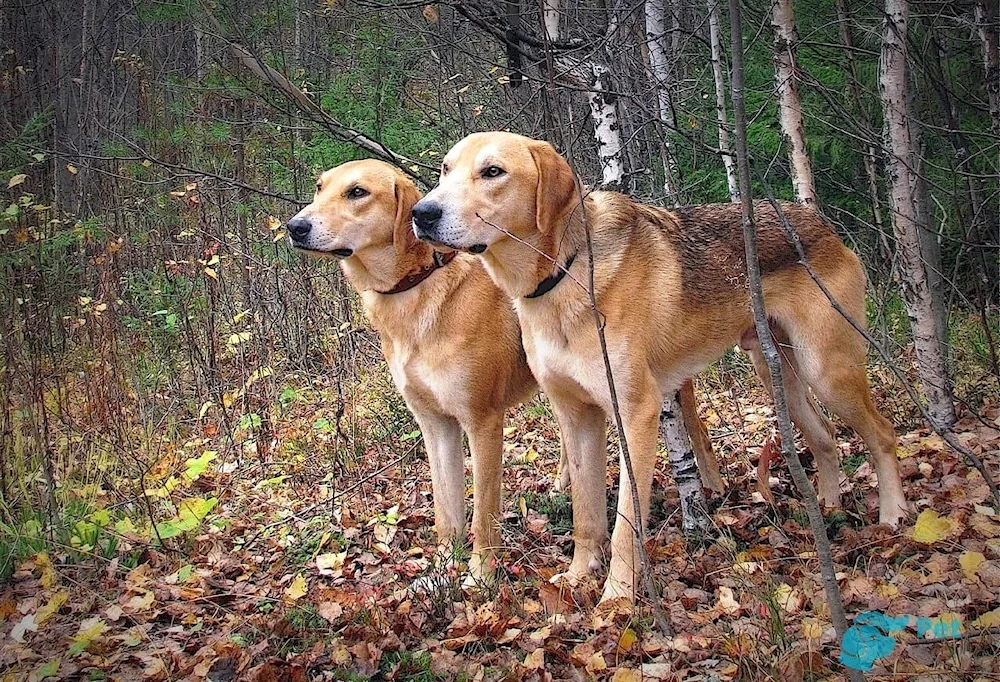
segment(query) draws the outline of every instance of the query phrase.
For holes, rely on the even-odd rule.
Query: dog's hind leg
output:
[[[499,530],[501,498],[501,480],[503,437],[503,413],[499,412],[480,419],[466,429],[468,435],[472,461],[474,494],[472,524],[473,549],[469,565],[470,580],[474,582],[492,579],[496,554],[502,544]]]
[[[786,401],[792,421],[800,430],[816,461],[818,472],[818,494],[820,502],[826,507],[840,507],[839,481],[840,473],[839,451],[835,438],[835,428],[831,421],[825,417],[814,399],[809,395],[806,380],[802,375],[796,356],[786,333],[776,325],[772,325],[772,332],[780,354]],[[748,352],[755,369],[769,394],[773,395],[769,369],[763,356],[756,335],[751,340],[746,333],[740,342],[741,347]]]
[[[557,469],[556,478],[553,484],[552,493],[555,494],[564,493],[570,489],[571,481],[569,460],[567,455],[564,441],[560,438],[560,459]]]
[[[864,338],[829,303],[822,292],[813,286],[810,293],[795,296],[796,306],[785,311],[787,317],[781,321],[793,344],[801,375],[821,402],[861,436],[868,448],[878,481],[880,522],[896,528],[909,514],[896,454],[896,435],[891,423],[879,413],[872,401],[866,370],[866,346]],[[855,320],[864,321],[863,289],[851,291],[864,282],[863,273],[855,277],[846,277],[840,287],[835,279],[825,282],[842,306],[846,308]]]
[[[720,494],[725,493],[725,484],[720,471],[719,465],[706,428],[697,411],[697,401],[692,380],[688,379],[683,382],[679,390],[680,402],[684,423],[688,433],[694,453],[703,487]]]
[[[414,413],[421,430],[427,452],[431,472],[434,510],[434,523],[440,551],[446,560],[451,560],[455,543],[464,543],[465,519],[465,483],[462,441],[462,433],[459,423],[454,419],[444,415],[424,413],[420,414]]]

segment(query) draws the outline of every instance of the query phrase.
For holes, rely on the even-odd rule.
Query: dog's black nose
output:
[[[290,235],[293,241],[301,242],[305,240],[311,230],[312,224],[307,218],[295,216],[287,222],[287,227]]]
[[[432,229],[440,219],[442,215],[442,209],[440,205],[432,201],[421,200],[412,208],[412,214],[414,221],[419,228]]]

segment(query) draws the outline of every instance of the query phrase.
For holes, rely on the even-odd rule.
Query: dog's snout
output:
[[[421,200],[412,208],[412,215],[415,222],[420,228],[433,228],[442,216],[442,208],[440,204],[432,201]]]
[[[287,222],[287,227],[290,235],[293,240],[299,242],[304,241],[308,236],[312,228],[311,222],[305,217],[295,216]]]

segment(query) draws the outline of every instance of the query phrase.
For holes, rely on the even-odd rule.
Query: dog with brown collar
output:
[[[394,381],[419,425],[426,446],[431,472],[436,532],[441,550],[465,538],[465,476],[462,434],[468,435],[473,479],[472,552],[468,574],[473,581],[489,578],[500,542],[499,525],[504,411],[530,398],[538,388],[527,364],[516,316],[509,300],[490,278],[477,257],[452,251],[439,251],[416,239],[411,226],[411,208],[421,198],[418,188],[400,170],[379,160],[349,162],[321,174],[312,202],[286,223],[290,241],[296,249],[315,256],[336,257],[347,280],[359,292],[367,317],[377,331]],[[721,491],[722,482],[717,462],[697,413],[690,380],[682,386],[681,404],[706,487]],[[568,484],[568,467],[559,478],[563,486]]]
[[[606,418],[613,406],[588,290],[592,267],[593,291],[605,330],[607,349],[639,496],[641,518],[636,519],[625,465],[621,467],[617,519],[611,539],[611,561],[602,599],[634,598],[639,567],[633,529],[645,523],[657,450],[657,421],[662,398],[738,342],[753,349],[755,340],[743,333],[752,327],[739,204],[718,204],[669,210],[641,204],[617,192],[583,192],[569,164],[547,143],[504,132],[470,134],[444,156],[439,184],[412,208],[416,236],[436,247],[478,254],[491,278],[515,304],[529,365],[550,400],[561,429],[573,481],[574,555],[565,575],[571,582],[599,568],[606,534]],[[865,369],[866,342],[833,307],[802,265],[773,207],[763,202],[755,207],[766,308],[782,338],[789,411],[818,457],[820,494],[826,504],[838,503],[839,454],[827,421],[814,407],[808,390],[861,435],[870,450],[879,485],[880,521],[896,527],[909,513],[895,455],[895,430],[873,405]],[[799,235],[811,266],[842,307],[860,324],[865,321],[865,273],[860,262],[816,210],[785,202],[780,209]]]

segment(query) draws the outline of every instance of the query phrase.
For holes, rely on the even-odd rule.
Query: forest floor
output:
[[[658,633],[646,605],[632,614],[594,607],[600,587],[595,583],[570,591],[547,580],[567,565],[572,547],[569,498],[549,495],[559,451],[551,420],[539,402],[517,412],[506,428],[503,533],[506,546],[497,586],[465,594],[455,570],[435,570],[430,480],[420,441],[413,437],[393,460],[363,452],[351,465],[320,477],[308,454],[265,465],[199,454],[223,449],[222,437],[210,421],[153,467],[154,478],[177,472],[198,509],[180,510],[176,528],[160,524],[170,539],[128,547],[130,531],[118,524],[118,553],[81,562],[79,548],[38,553],[23,561],[0,592],[0,680],[226,680],[435,679],[784,680],[844,679],[805,513],[792,492],[788,470],[777,460],[770,473],[775,505],[766,502],[756,487],[756,460],[773,427],[770,411],[747,399],[701,392],[702,405],[730,490],[712,500],[716,536],[697,546],[684,541],[674,489],[664,473],[657,474],[648,547],[672,637]],[[908,496],[920,515],[897,533],[876,525],[877,485],[859,440],[842,432],[844,510],[829,515],[839,579],[850,619],[865,611],[911,617],[868,679],[998,679],[1000,640],[987,634],[1000,623],[1000,517],[983,479],[925,429],[901,434],[899,454]],[[1000,407],[994,398],[975,416],[964,416],[957,429],[959,438],[996,472],[1000,463]],[[291,442],[310,429],[317,448],[314,420],[303,406],[302,417],[277,424],[276,442]]]

